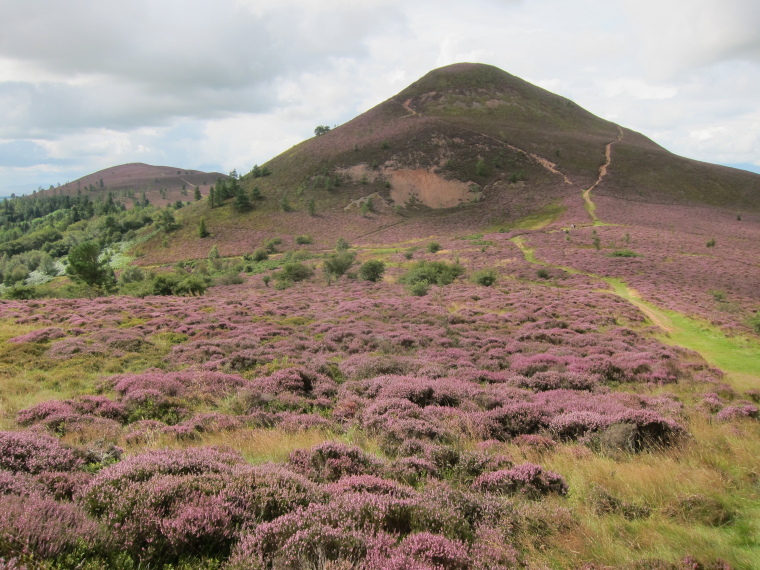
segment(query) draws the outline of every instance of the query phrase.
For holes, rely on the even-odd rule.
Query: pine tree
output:
[[[210,233],[207,229],[206,225],[205,220],[204,218],[201,218],[200,223],[198,229],[198,233],[200,238],[204,238],[209,237]]]
[[[313,199],[311,199],[308,203],[307,207],[309,215],[313,217],[316,216],[316,208],[315,203]]]
[[[241,212],[246,212],[252,209],[252,204],[247,194],[243,188],[238,186],[233,207],[236,211]]]

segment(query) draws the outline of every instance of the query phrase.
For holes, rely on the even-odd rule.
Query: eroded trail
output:
[[[559,269],[572,274],[580,274],[604,281],[611,287],[614,294],[634,305],[647,316],[652,323],[666,333],[676,332],[672,320],[662,311],[642,299],[638,292],[619,279],[603,277],[599,275],[578,270],[570,267],[551,264],[538,260],[533,249],[529,248],[521,236],[517,236],[510,239],[521,251],[527,262],[537,265]]]
[[[592,186],[583,191],[582,195],[585,202],[586,209],[595,224],[601,223],[596,213],[596,206],[591,198],[591,191],[600,184],[607,174],[608,169],[611,164],[612,158],[611,152],[612,150],[612,145],[623,139],[623,129],[618,125],[619,134],[617,140],[608,143],[605,148],[605,163],[600,166],[598,177]]]

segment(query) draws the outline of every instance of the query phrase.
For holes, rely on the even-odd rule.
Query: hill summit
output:
[[[562,194],[574,187],[576,197],[599,181],[594,192],[637,200],[672,203],[700,203],[732,208],[760,208],[760,176],[739,170],[702,163],[674,155],[640,134],[595,116],[568,99],[552,93],[488,64],[460,63],[433,70],[396,95],[349,122],[301,144],[266,163],[275,174],[263,185],[281,195],[300,188],[300,194],[326,184],[319,176],[342,177],[345,183],[364,186],[352,196],[379,193],[396,206],[422,205],[434,208],[448,208],[481,201],[481,208],[499,204],[506,183],[524,182],[539,199],[548,190]],[[614,147],[615,161],[606,165],[611,143]],[[605,169],[603,184],[599,174],[602,165]]]

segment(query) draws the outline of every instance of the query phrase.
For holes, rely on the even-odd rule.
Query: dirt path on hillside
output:
[[[412,99],[411,98],[406,100],[406,101],[402,103],[403,108],[410,114],[405,117],[401,117],[404,118],[417,115],[419,114],[411,107],[411,103]]]
[[[612,161],[612,145],[622,140],[623,136],[622,128],[618,125],[619,134],[617,140],[608,143],[605,148],[605,163],[600,166],[598,177],[594,184],[587,189],[583,191],[582,196],[585,202],[586,208],[593,221],[596,224],[601,222],[596,214],[596,204],[591,200],[591,191],[598,186],[606,176]]]
[[[638,291],[623,284],[627,294],[621,294],[616,292],[620,297],[628,301],[634,305],[645,314],[653,324],[661,329],[665,332],[669,333],[676,332],[670,320],[663,314],[659,311],[647,305],[642,299]]]
[[[605,278],[595,274],[581,271],[570,267],[555,265],[541,261],[535,256],[535,251],[527,246],[522,236],[516,236],[510,239],[521,251],[526,261],[532,264],[562,270],[572,274],[580,274],[606,282],[611,288],[614,294],[632,304],[645,314],[650,321],[664,332],[669,333],[676,332],[670,319],[662,312],[656,308],[651,306],[643,300],[638,292],[619,279]]]

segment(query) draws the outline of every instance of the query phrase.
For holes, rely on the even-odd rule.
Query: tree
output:
[[[339,251],[345,251],[349,249],[351,247],[349,243],[342,237],[338,239],[336,246],[336,250]]]
[[[178,229],[179,225],[176,220],[171,209],[167,205],[167,208],[163,209],[160,214],[157,225],[165,232],[168,233]]]
[[[205,220],[204,218],[201,218],[200,223],[198,229],[198,233],[200,238],[204,238],[209,237],[210,233],[207,229],[206,225]]]
[[[197,201],[201,200],[202,196],[200,189],[197,185],[194,190],[194,200]]]
[[[237,211],[242,213],[247,212],[251,210],[253,206],[250,199],[248,195],[242,187],[238,187],[236,192],[235,199],[233,204],[233,208]]]
[[[328,126],[324,125],[320,125],[315,128],[314,132],[316,136],[321,136],[325,134],[331,130],[332,129]]]
[[[324,272],[327,277],[328,281],[330,281],[332,277],[338,278],[343,275],[344,275],[354,262],[355,258],[355,254],[352,252],[347,252],[343,252],[334,254],[324,260],[323,267]]]
[[[69,251],[67,273],[74,279],[90,286],[96,286],[107,288],[114,283],[115,280],[113,272],[105,259],[100,260],[100,248],[96,242],[88,241],[80,244]]]
[[[360,277],[365,280],[373,282],[376,282],[380,280],[385,270],[385,264],[379,260],[370,260],[361,265],[359,272]]]
[[[315,202],[312,198],[307,204],[307,208],[309,215],[313,217],[316,216],[316,209]]]

